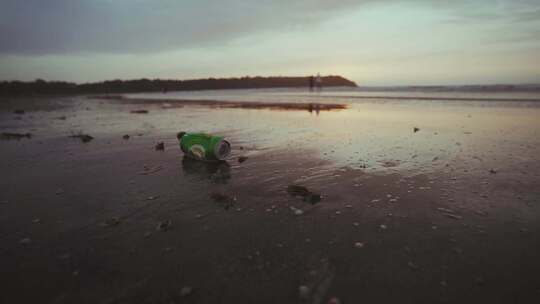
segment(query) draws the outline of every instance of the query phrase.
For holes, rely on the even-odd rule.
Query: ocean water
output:
[[[310,91],[305,88],[248,89],[213,90],[193,91],[176,91],[165,93],[148,93],[126,94],[127,98],[170,99],[205,100],[256,102],[278,102],[291,103],[302,102],[339,103],[353,104],[358,103],[389,103],[406,101],[410,103],[421,101],[440,101],[446,104],[465,101],[470,105],[481,105],[486,106],[495,103],[500,106],[510,102],[509,106],[535,106],[535,102],[540,102],[540,90],[535,87],[519,87],[511,91],[494,88],[489,89],[461,87],[433,87],[417,88],[411,87],[395,88],[387,87],[383,88],[369,87],[350,88],[346,87],[337,87],[335,88],[325,88],[319,91]]]

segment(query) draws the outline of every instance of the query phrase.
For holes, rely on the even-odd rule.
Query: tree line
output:
[[[269,88],[290,87],[307,87],[309,84],[309,77],[246,77],[236,78],[214,78],[187,80],[140,79],[130,80],[111,80],[100,82],[79,84],[61,81],[47,81],[40,79],[31,82],[15,81],[6,81],[0,82],[0,95],[58,95],[81,94],[94,94],[152,92],[161,92],[195,90],[234,89]],[[321,78],[323,86],[343,86],[356,87],[355,83],[340,76],[325,76]]]

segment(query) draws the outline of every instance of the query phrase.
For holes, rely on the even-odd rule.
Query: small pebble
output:
[[[165,231],[169,230],[172,225],[172,221],[170,220],[165,220],[167,221],[163,221],[159,222],[156,228],[156,230],[161,231]]]
[[[337,297],[333,297],[328,300],[328,304],[341,304],[341,302]]]
[[[163,142],[159,142],[159,143],[155,145],[155,150],[159,150],[162,151],[166,148],[165,147]]]
[[[20,240],[19,243],[23,245],[27,245],[31,243],[32,242],[31,239],[27,238],[24,238]]]
[[[310,291],[309,287],[305,285],[300,285],[298,289],[299,293],[299,297],[302,299],[307,300],[309,297]]]
[[[364,247],[364,243],[358,242],[357,242],[354,244],[355,248],[363,248]]]
[[[183,297],[189,296],[192,292],[192,287],[188,286],[185,286],[181,288],[180,292],[180,296]]]

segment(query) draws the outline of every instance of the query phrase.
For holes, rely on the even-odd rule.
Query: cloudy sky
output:
[[[473,1],[453,0],[335,0],[117,0],[0,0],[0,80],[32,80],[37,78],[83,82],[119,78],[172,78],[179,79],[213,77],[286,75],[339,74],[365,85],[524,83],[540,82],[540,0],[477,0]]]

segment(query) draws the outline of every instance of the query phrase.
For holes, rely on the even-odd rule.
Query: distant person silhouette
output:
[[[315,81],[313,76],[309,76],[309,87],[310,91],[313,91],[314,87],[314,83]]]
[[[315,79],[315,86],[319,92],[322,88],[322,79],[319,73],[318,73]]]

